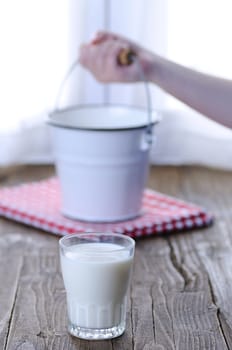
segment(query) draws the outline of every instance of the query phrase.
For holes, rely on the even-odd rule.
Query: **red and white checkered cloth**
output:
[[[144,194],[142,215],[132,220],[125,221],[114,223],[90,223],[68,219],[63,216],[60,212],[60,190],[58,178],[50,178],[50,179],[38,182],[34,182],[0,189],[0,215],[8,218],[55,234],[64,235],[72,233],[85,232],[109,232],[122,233],[134,237],[145,236],[175,231],[179,231],[208,226],[213,222],[213,217],[203,209],[190,203],[158,193],[150,189],[146,189]]]

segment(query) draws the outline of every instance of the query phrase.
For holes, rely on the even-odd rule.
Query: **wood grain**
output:
[[[110,341],[91,342],[73,338],[67,332],[67,322],[65,292],[61,276],[58,252],[58,237],[4,219],[0,219],[0,349],[7,350],[47,349],[58,350],[71,349],[92,350],[174,350],[215,350],[232,349],[232,190],[231,173],[195,167],[152,167],[148,185],[154,189],[204,206],[215,214],[216,220],[213,227],[189,232],[137,240],[132,282],[128,300],[127,319],[127,329],[123,336]],[[45,178],[54,174],[54,167],[31,167],[16,167],[7,172],[0,172],[0,186],[10,185]]]

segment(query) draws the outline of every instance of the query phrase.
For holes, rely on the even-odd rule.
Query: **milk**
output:
[[[83,243],[70,246],[64,254],[61,254],[61,264],[64,282],[67,294],[68,314],[70,323],[79,327],[92,328],[109,328],[119,324],[124,319],[126,304],[126,295],[128,287],[131,267],[133,257],[129,256],[129,251],[117,244],[109,243]]]

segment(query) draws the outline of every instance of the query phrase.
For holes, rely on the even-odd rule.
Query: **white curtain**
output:
[[[0,41],[1,45],[0,66],[0,140],[0,165],[7,165],[12,163],[35,162],[45,162],[51,159],[48,135],[44,122],[46,111],[50,109],[54,100],[54,94],[69,63],[69,9],[65,1],[45,0],[36,1],[32,0],[9,0],[0,2]]]
[[[188,66],[232,79],[230,36],[232,25],[230,18],[232,3],[228,0],[203,1],[197,0],[112,0],[40,0],[0,1],[0,37],[1,47],[0,70],[0,112],[1,116],[0,131],[0,166],[12,163],[43,163],[52,161],[51,149],[47,127],[44,120],[48,112],[53,109],[58,90],[66,71],[77,55],[79,45],[90,38],[96,30],[104,28],[120,33],[133,39],[150,49]],[[151,161],[157,164],[200,164],[228,168],[232,168],[232,140],[231,131],[210,121],[192,111],[168,96],[155,86],[151,86],[153,107],[161,112],[163,119],[156,131],[157,140],[152,150]],[[79,67],[68,82],[59,106],[81,103],[107,102],[145,105],[144,88],[142,84],[126,85],[100,85],[85,71]]]

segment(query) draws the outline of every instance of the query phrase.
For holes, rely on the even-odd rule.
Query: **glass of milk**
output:
[[[125,331],[126,321],[126,297],[129,284],[134,253],[135,241],[131,238],[125,235],[110,233],[82,233],[73,235],[71,234],[61,238],[59,242],[60,248],[61,268],[67,297],[68,319],[68,329],[71,334],[80,338],[87,339],[109,339],[119,336]]]

